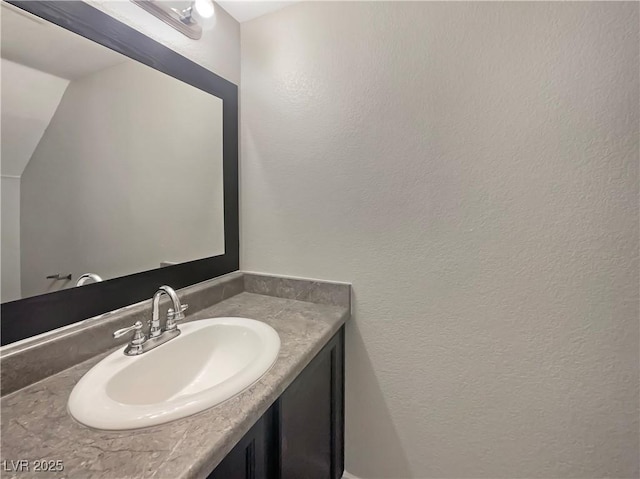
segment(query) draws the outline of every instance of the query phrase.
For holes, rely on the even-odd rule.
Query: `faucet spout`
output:
[[[91,280],[95,282],[99,282],[103,281],[101,277],[98,275],[94,273],[83,273],[78,279],[76,283],[76,286],[81,286],[83,285],[87,282]]]
[[[184,309],[177,294],[174,289],[169,286],[164,285],[159,288],[152,298],[152,320],[151,318],[149,337],[152,338],[158,337],[162,332],[160,324],[159,304],[161,296],[166,294],[170,299],[172,303],[172,307],[173,311],[183,311]]]

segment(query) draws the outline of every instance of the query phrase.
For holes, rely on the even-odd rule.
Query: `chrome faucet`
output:
[[[149,338],[155,338],[161,335],[163,332],[160,325],[159,312],[159,302],[161,295],[166,294],[170,298],[173,307],[168,310],[166,323],[164,332],[179,332],[176,325],[176,321],[184,319],[184,311],[187,309],[188,305],[181,305],[181,302],[174,289],[168,286],[161,286],[152,298],[152,318],[150,322],[150,327]]]
[[[148,338],[142,332],[142,324],[139,320],[131,327],[121,329],[113,333],[114,338],[118,338],[129,332],[134,331],[134,335],[131,341],[124,351],[124,354],[130,356],[142,354],[163,344],[179,335],[180,331],[177,326],[176,322],[185,318],[184,312],[188,307],[188,305],[182,305],[178,296],[173,288],[165,285],[160,287],[154,295],[152,299],[152,318],[148,323],[150,327]],[[159,307],[160,297],[165,294],[168,296],[172,303],[172,308],[168,308],[165,329],[161,329]]]

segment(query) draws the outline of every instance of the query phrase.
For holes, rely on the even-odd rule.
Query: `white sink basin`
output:
[[[123,348],[108,356],[85,374],[73,389],[68,402],[68,410],[76,420],[90,427],[109,430],[135,429],[164,423],[194,414],[223,402],[246,389],[263,376],[275,362],[280,348],[280,339],[277,332],[267,324],[252,319],[227,317],[201,320],[181,325],[181,334],[163,345],[138,356],[124,356]]]

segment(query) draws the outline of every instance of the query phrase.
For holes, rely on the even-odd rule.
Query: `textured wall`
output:
[[[637,3],[301,3],[242,25],[242,130],[241,175],[242,269],[354,282],[355,316],[347,335],[347,469],[360,477],[546,477],[567,478],[638,477],[638,380],[639,374],[638,243],[639,19]]]
[[[216,5],[215,20],[209,23],[201,39],[197,40],[190,39],[139,7],[127,0],[84,0],[89,4],[101,10],[124,23],[130,26],[235,84],[240,82],[240,24],[223,9]]]

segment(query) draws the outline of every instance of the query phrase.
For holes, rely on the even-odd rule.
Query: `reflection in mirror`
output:
[[[2,74],[1,224],[2,303],[74,286],[82,274],[94,273],[104,280],[224,253],[222,150],[222,100],[73,33],[3,3],[1,20]]]

